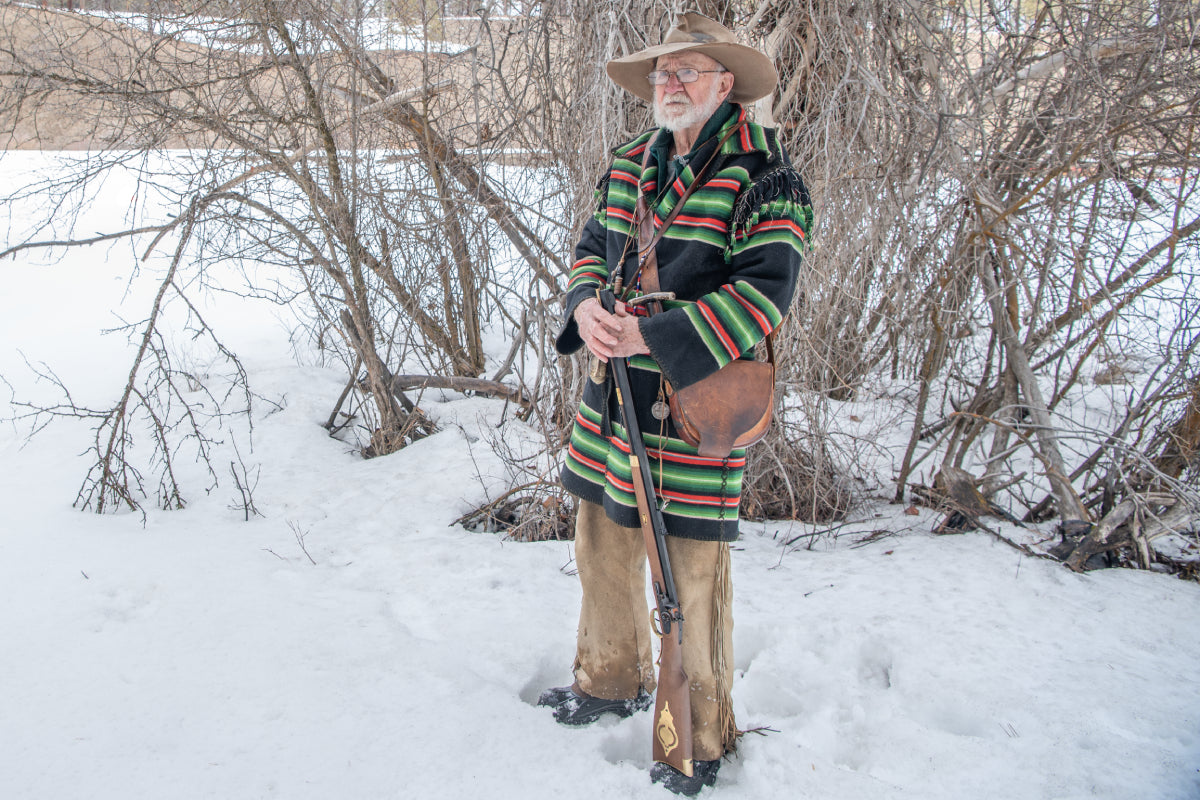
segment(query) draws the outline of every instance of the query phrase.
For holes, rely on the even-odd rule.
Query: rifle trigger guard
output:
[[[661,626],[659,621],[661,616],[661,611],[656,608],[652,610],[651,617],[651,626],[654,633],[660,640],[664,635],[661,629]]]
[[[650,302],[668,300],[674,300],[676,296],[674,292],[663,292],[652,292],[624,301],[626,305],[630,306],[639,305]]]
[[[651,612],[651,624],[653,632],[661,639],[670,632],[673,625],[677,633],[679,643],[682,644],[682,624],[684,619],[679,609],[667,610],[665,617],[662,608],[656,607]],[[662,624],[665,618],[666,625]]]

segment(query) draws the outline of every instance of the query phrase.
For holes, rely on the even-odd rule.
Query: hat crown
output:
[[[733,32],[713,20],[698,14],[689,12],[681,16],[669,31],[664,39],[663,44],[687,43],[700,44],[708,44],[721,42],[736,43],[736,37]]]
[[[615,83],[635,95],[650,102],[655,102],[655,89],[647,79],[648,73],[655,69],[658,58],[677,53],[696,52],[713,58],[735,77],[734,83],[728,97],[731,102],[748,103],[769,95],[777,84],[778,76],[771,58],[751,47],[738,43],[735,33],[719,23],[700,14],[689,12],[677,17],[661,43],[630,54],[612,59],[606,65],[606,71]]]

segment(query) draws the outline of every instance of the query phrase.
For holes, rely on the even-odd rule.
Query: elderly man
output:
[[[655,762],[650,776],[676,793],[692,795],[715,782],[722,756],[733,751],[739,733],[732,709],[732,642],[730,542],[738,537],[738,510],[746,450],[737,448],[724,457],[703,456],[680,437],[662,402],[668,383],[677,390],[703,379],[735,359],[753,356],[755,345],[780,324],[794,297],[812,219],[808,193],[772,131],[750,121],[744,105],[771,93],[778,79],[769,58],[737,42],[733,32],[699,14],[684,14],[659,45],[608,63],[608,74],[619,86],[652,103],[657,127],[619,148],[596,190],[596,211],[581,235],[565,299],[566,323],[555,345],[565,355],[586,346],[594,363],[627,357],[632,394],[668,532],[668,551],[684,619],[683,662],[690,680],[694,765],[691,777]],[[576,556],[583,593],[572,686],[547,690],[540,699],[563,725],[584,725],[610,713],[622,718],[649,707],[655,687],[644,566],[646,557],[630,475],[629,449],[608,374],[598,368],[586,387],[565,457],[562,482],[580,500],[576,528]],[[638,265],[636,208],[640,194],[658,229],[683,197],[682,210],[671,219],[656,246],[658,284],[677,298],[652,315],[620,302],[612,315],[601,307],[596,290],[624,281],[626,302],[645,291]]]

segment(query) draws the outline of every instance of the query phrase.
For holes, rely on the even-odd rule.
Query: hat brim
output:
[[[716,60],[734,75],[735,81],[728,100],[742,104],[750,103],[768,95],[773,91],[779,79],[771,59],[754,49],[734,42],[715,42],[700,44],[692,42],[675,42],[657,45],[627,56],[611,60],[606,65],[607,74],[620,87],[649,102],[654,102],[655,90],[646,77],[654,69],[658,58],[665,55],[686,51],[702,53]]]

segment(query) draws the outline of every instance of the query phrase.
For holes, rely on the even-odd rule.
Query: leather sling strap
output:
[[[706,172],[721,151],[725,143],[746,124],[742,119],[723,135],[711,156],[684,191],[674,206],[656,230],[654,224],[654,216],[639,187],[638,199],[635,208],[634,220],[638,230],[638,267],[625,283],[627,293],[633,290],[640,276],[649,293],[659,291],[656,254],[654,248],[681,210],[692,192],[702,183]],[[643,175],[648,165],[651,152],[658,135],[657,131],[647,142],[643,154],[642,169]],[[661,309],[661,304],[654,303],[652,309],[655,314]],[[653,284],[652,288],[646,281],[648,273]],[[660,168],[660,172],[665,174],[665,169]]]
[[[632,291],[639,275],[646,294],[661,291],[657,268],[656,245],[682,208],[692,191],[701,183],[705,173],[724,145],[746,122],[742,121],[737,124],[723,136],[712,156],[685,191],[656,231],[654,227],[654,215],[650,212],[643,193],[639,191],[635,214],[638,230],[638,250],[639,266],[628,284],[628,289]],[[769,363],[776,363],[773,345],[774,329],[765,338]],[[643,158],[643,173],[647,167],[652,146],[658,133],[647,142]],[[661,302],[653,301],[648,304],[651,315],[662,311]]]

